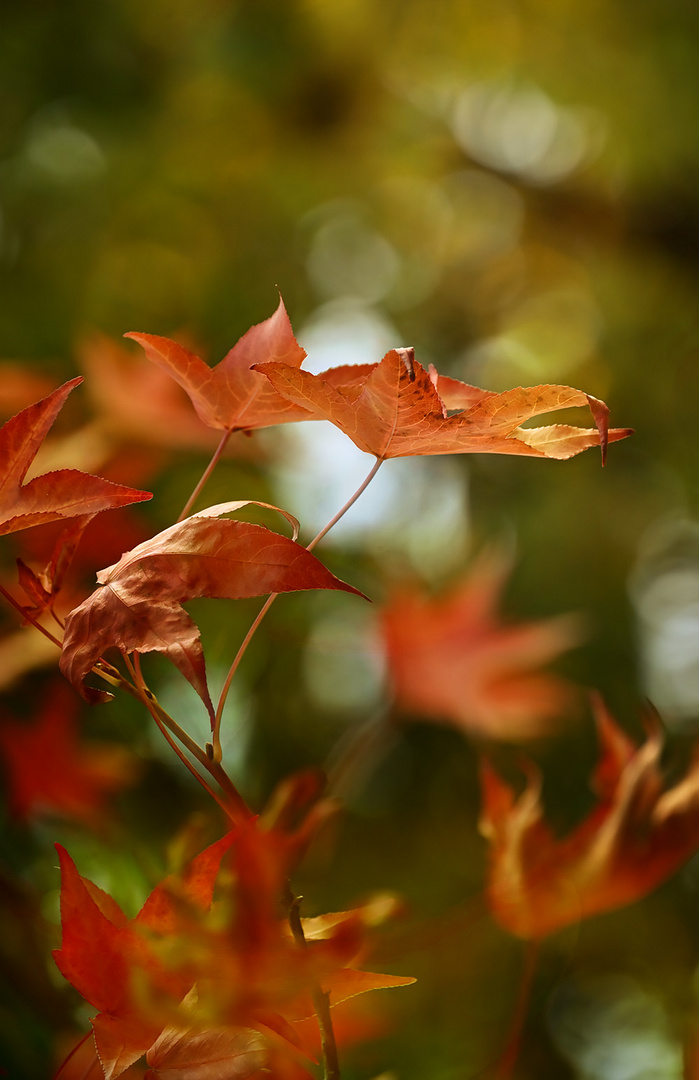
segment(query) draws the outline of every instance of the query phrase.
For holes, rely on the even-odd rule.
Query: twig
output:
[[[195,502],[211,475],[223,452],[234,429],[230,428],[225,430],[216,450],[197,484],[176,521],[179,522],[186,518]]]
[[[311,987],[311,995],[320,1032],[324,1074],[323,1080],[340,1080],[339,1062],[330,1009],[330,995],[322,990],[321,984],[317,983]],[[308,948],[300,915],[300,904],[302,897],[295,897],[288,881],[285,887],[285,900],[288,906],[290,927],[294,939],[301,948]]]
[[[504,1049],[496,1065],[492,1080],[509,1080],[512,1074],[519,1054],[525,1020],[527,1015],[533,982],[539,954],[539,941],[529,941],[526,946],[523,971],[521,977],[516,1001]]]
[[[216,711],[212,738],[214,757],[214,761],[221,761],[220,728],[222,715],[233,678],[251,640],[265,616],[279,594],[273,592],[268,597],[247,633],[232,663],[223,686]],[[306,546],[306,550],[310,552],[340,519],[344,516],[365,490],[376,474],[384,459],[378,457],[372,468],[364,480],[343,506],[334,516]]]
[[[47,638],[51,641],[61,650],[63,644],[59,640],[37,621],[37,619],[29,612],[13,597],[11,593],[0,584],[0,594],[4,596],[8,603],[20,613],[23,619],[28,621]]]
[[[311,551],[319,542],[346,513],[363,493],[375,476],[385,459],[383,458],[377,458],[372,468],[364,480],[358,488],[343,506],[328,523],[320,531],[307,546],[307,550]]]

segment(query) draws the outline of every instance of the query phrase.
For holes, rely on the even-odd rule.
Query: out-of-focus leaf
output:
[[[490,738],[516,739],[542,735],[555,720],[576,704],[575,688],[558,677],[538,669],[577,642],[581,633],[577,620],[572,616],[527,623],[504,622],[498,611],[510,564],[503,556],[492,552],[478,559],[466,577],[436,599],[415,588],[397,591],[381,609],[380,618],[389,676],[398,708],[419,718],[450,723],[469,734]]]
[[[533,765],[528,767],[526,788],[519,797],[486,761],[482,767],[483,803],[481,830],[490,843],[490,866],[487,894],[492,914],[503,926],[521,938],[537,939],[596,914],[617,908],[643,897],[670,876],[699,849],[699,756],[695,758],[686,776],[664,792],[660,760],[663,741],[657,718],[651,719],[648,740],[638,748],[626,738],[601,702],[596,703],[596,721],[602,751],[591,783],[599,797],[597,805],[572,832],[558,840],[547,823],[541,799],[541,777]]]
[[[139,771],[137,758],[126,747],[113,744],[82,741],[79,736],[76,716],[78,700],[64,682],[54,680],[49,686],[36,720],[22,721],[4,718],[0,721],[0,751],[4,759],[10,811],[22,820],[47,814],[57,815],[91,824],[104,812],[108,797],[136,779]]]

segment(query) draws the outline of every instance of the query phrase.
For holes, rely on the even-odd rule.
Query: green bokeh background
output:
[[[379,600],[390,577],[409,570],[436,587],[459,575],[480,545],[506,535],[518,558],[506,599],[507,615],[524,619],[582,610],[589,621],[588,641],[557,666],[574,680],[601,690],[618,718],[635,733],[644,696],[659,706],[680,761],[691,743],[699,713],[698,365],[699,355],[699,8],[687,2],[600,0],[253,0],[29,1],[0,14],[0,356],[61,380],[80,371],[79,342],[93,329],[117,338],[128,329],[188,338],[217,361],[248,327],[273,313],[280,289],[300,341],[319,359],[378,360],[389,345],[413,344],[422,363],[491,390],[553,381],[577,386],[608,401],[614,424],[635,426],[635,438],[611,447],[606,470],[592,452],[566,463],[491,457],[399,464],[403,498],[392,504],[400,529],[372,519],[327,547],[330,567]],[[316,911],[349,904],[372,888],[397,888],[409,899],[412,921],[383,947],[387,966],[421,976],[417,988],[397,994],[395,1034],[377,1047],[352,1051],[343,1077],[450,1080],[480,1076],[498,1054],[516,993],[523,949],[492,926],[479,900],[485,854],[477,833],[476,757],[472,745],[451,729],[406,725],[353,800],[334,849],[309,868],[304,889]],[[543,951],[517,1076],[557,1078],[681,1077],[681,1047],[693,1022],[698,876],[691,866],[645,901],[560,936]],[[3,955],[7,979],[0,1006],[9,1076],[30,1080],[49,1074],[54,1038],[69,1026],[72,1003],[44,959],[57,914],[52,840],[64,839],[84,871],[134,906],[164,869],[163,847],[201,803],[128,704],[90,729],[136,742],[149,762],[146,782],[120,801],[120,826],[97,838],[57,822],[28,827],[6,820],[4,904],[14,946]],[[250,798],[259,803],[285,771],[324,759],[338,738],[382,706],[381,694],[341,698],[356,675],[356,615],[341,598],[297,596],[277,605],[246,659],[234,712],[245,747],[233,767]],[[216,475],[206,498],[281,499],[311,533],[317,475],[300,493],[275,471],[289,444],[283,434],[256,437],[268,463],[232,456]],[[552,819],[564,828],[590,806],[586,780],[596,752],[589,720],[532,749],[545,769]],[[150,530],[171,523],[207,458],[174,453],[155,482],[156,500],[142,511]],[[248,604],[200,607],[210,665],[219,679],[257,607]],[[323,634],[332,637],[339,682],[334,698],[313,682],[325,662]],[[7,709],[21,710],[43,683],[39,674],[7,689]],[[24,889],[50,922],[45,935],[22,915]],[[352,492],[338,481],[335,507]]]

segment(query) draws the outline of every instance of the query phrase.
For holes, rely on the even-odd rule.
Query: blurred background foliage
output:
[[[614,424],[635,426],[635,438],[611,448],[605,472],[592,452],[563,464],[492,456],[392,461],[323,552],[332,569],[381,601],[388,580],[410,574],[440,588],[458,576],[481,545],[504,538],[517,552],[505,612],[520,619],[583,611],[590,636],[557,667],[580,684],[599,688],[622,723],[638,734],[639,703],[648,695],[662,713],[674,752],[688,751],[699,716],[699,451],[695,413],[699,392],[699,136],[699,6],[658,0],[440,0],[149,0],[31,0],[2,9],[0,44],[0,355],[56,383],[82,370],[87,335],[145,331],[192,341],[215,363],[250,325],[273,313],[278,286],[314,372],[336,363],[377,361],[390,346],[413,344],[421,363],[488,389],[562,381],[607,400]],[[459,1078],[481,1075],[501,1047],[515,995],[522,947],[492,926],[482,906],[459,908],[482,889],[484,851],[476,832],[478,800],[475,751],[456,731],[414,723],[396,731],[391,748],[349,799],[350,812],[334,844],[310,866],[304,890],[317,910],[348,904],[371,888],[397,888],[431,925],[386,945],[386,961],[422,979],[395,1003],[396,1029],[389,1042],[357,1050],[348,1077]],[[692,987],[697,957],[697,867],[691,866],[647,900],[556,938],[541,961],[518,1076],[680,1078],[681,1045],[696,1016]],[[47,1074],[55,1033],[67,1024],[72,1002],[44,959],[38,920],[28,926],[24,891],[55,927],[58,886],[50,843],[61,838],[84,871],[132,907],[164,869],[163,847],[204,804],[128,702],[85,719],[90,732],[134,743],[148,762],[144,782],[118,799],[119,823],[96,835],[64,823],[16,823],[6,813],[4,906],[13,944],[1,960],[9,979],[0,1004],[9,1075],[30,1079]],[[278,604],[250,650],[231,711],[227,761],[257,805],[284,772],[324,760],[337,740],[386,706],[379,657],[365,646],[373,617],[344,599],[299,595]],[[252,497],[275,501],[300,517],[307,538],[345,501],[371,462],[318,424],[239,439],[207,491],[207,501]],[[157,498],[136,514],[145,535],[172,522],[207,460],[205,451],[161,446],[157,462],[122,426],[113,477],[152,488]],[[552,818],[569,825],[590,805],[586,781],[596,751],[590,723],[569,724],[530,751],[543,762]],[[257,609],[248,602],[199,608],[214,686]],[[6,708],[26,712],[43,674],[6,679]],[[182,690],[154,664],[153,683],[182,708]],[[88,384],[69,419],[90,418]],[[18,973],[36,953],[32,975],[17,992]]]

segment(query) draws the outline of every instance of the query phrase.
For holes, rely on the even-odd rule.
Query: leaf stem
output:
[[[225,682],[223,686],[216,711],[212,736],[213,752],[213,759],[216,763],[221,761],[220,726],[223,711],[231,684],[236,671],[251,640],[270,607],[279,594],[272,592],[267,598],[244,638],[229,669]]]
[[[215,452],[176,521],[180,522],[187,517],[192,507],[211,475],[223,452],[234,429],[232,428],[226,428]]]
[[[39,631],[60,649],[62,648],[62,643],[53,634],[40,624],[34,616],[29,612],[13,597],[11,593],[0,584],[0,594],[5,597],[9,604],[19,612],[24,620],[28,621]]]
[[[311,995],[320,1032],[324,1074],[323,1080],[340,1080],[340,1072],[337,1048],[330,1010],[330,994],[323,991],[320,984],[316,983],[311,989]],[[300,904],[302,897],[295,897],[288,881],[285,890],[285,900],[288,905],[290,930],[297,944],[303,948],[308,948],[300,915]]]
[[[53,1076],[52,1080],[58,1080],[68,1064],[84,1045],[93,1036],[93,1031],[89,1030],[79,1041],[67,1055]],[[81,1080],[86,1080],[95,1065],[99,1066],[99,1061],[95,1050],[95,1055],[90,1061],[82,1074]]]
[[[493,1080],[507,1080],[511,1077],[519,1054],[524,1026],[527,1014],[535,972],[539,955],[539,942],[535,940],[527,942],[524,960],[524,965],[517,994],[517,998],[504,1049],[497,1062],[493,1076]]]
[[[118,685],[142,703],[148,710],[163,736],[185,766],[234,823],[250,818],[252,814],[233,783],[220,765],[215,765],[205,750],[198,745],[162,707],[147,686],[143,677],[139,655],[135,653],[133,662],[128,654],[122,653],[125,664],[133,680],[133,684],[123,677],[119,671],[102,659],[92,669],[113,685]],[[181,742],[217,782],[226,796],[224,801],[192,764],[177,744],[173,735]]]
[[[363,493],[375,476],[385,459],[383,458],[377,458],[372,468],[364,480],[353,494],[343,506],[335,515],[320,531],[307,546],[307,550],[311,551],[346,513]]]
[[[220,727],[222,715],[233,678],[251,640],[268,611],[279,594],[274,593],[269,595],[259,612],[240,646],[232,663],[223,686],[216,711],[212,737],[213,750],[215,762],[221,762]],[[375,476],[380,466],[385,459],[377,458],[371,470],[354,493],[334,516],[306,546],[306,551],[311,551],[330,530],[347,512],[366,489]]]

